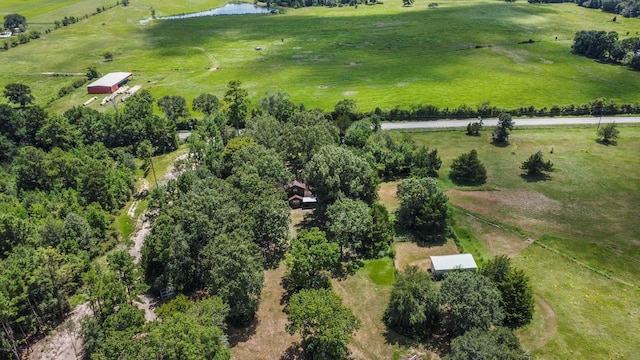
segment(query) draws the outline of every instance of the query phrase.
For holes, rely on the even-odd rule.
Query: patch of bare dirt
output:
[[[536,192],[526,191],[496,190],[498,191],[462,191],[455,189],[450,189],[446,193],[454,204],[467,208],[472,211],[484,214],[491,212],[498,206],[502,207],[506,206],[508,207],[526,209],[531,212],[559,212],[562,208],[561,202],[549,198],[542,194]]]
[[[286,331],[287,317],[283,311],[285,305],[282,301],[285,291],[280,283],[285,273],[285,268],[282,264],[279,268],[265,271],[264,285],[262,292],[262,299],[254,323],[245,328],[229,329],[229,340],[231,344],[231,359],[277,359],[286,358],[287,353],[296,347],[296,343],[301,340],[298,335],[292,336]]]
[[[425,271],[431,268],[431,263],[430,256],[435,255],[449,255],[459,253],[458,249],[453,241],[448,241],[444,244],[440,245],[428,245],[422,246],[412,242],[403,242],[395,244],[395,248],[396,254],[394,260],[394,267],[402,272],[407,266],[416,266]]]
[[[80,334],[80,322],[83,317],[92,315],[92,311],[86,302],[75,308],[69,315],[67,319],[46,337],[38,341],[31,346],[30,352],[23,357],[30,360],[73,360],[81,358],[82,348],[82,340]]]

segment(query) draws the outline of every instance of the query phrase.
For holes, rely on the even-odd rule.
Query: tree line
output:
[[[617,32],[613,31],[609,32],[593,30],[587,31],[580,31],[576,33],[572,47],[572,53],[601,61],[603,61],[628,65],[632,70],[640,70],[640,38],[636,37],[632,37],[619,40]],[[616,111],[616,109],[609,109],[609,111]]]

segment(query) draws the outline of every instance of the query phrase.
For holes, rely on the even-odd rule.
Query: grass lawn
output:
[[[222,3],[199,0],[158,1],[139,0],[126,7],[119,6],[46,35],[43,39],[0,53],[0,62],[12,65],[0,75],[0,85],[19,81],[31,87],[38,102],[57,112],[82,103],[89,98],[83,87],[60,100],[57,95],[59,89],[72,83],[77,77],[49,77],[45,72],[84,73],[89,66],[96,66],[100,72],[129,71],[135,73],[131,84],[141,84],[158,98],[168,94],[184,96],[188,102],[201,93],[207,92],[222,96],[229,80],[241,80],[255,103],[267,91],[287,91],[295,102],[302,102],[309,108],[331,109],[342,98],[355,98],[362,111],[428,102],[443,107],[454,107],[464,103],[473,106],[488,100],[498,106],[546,106],[584,103],[595,98],[604,97],[633,102],[638,100],[640,74],[623,67],[602,64],[569,54],[574,34],[583,29],[616,30],[623,38],[627,32],[634,34],[640,26],[640,20],[621,18],[613,23],[610,14],[578,7],[574,4],[533,5],[525,2],[511,3],[481,0],[439,2],[439,8],[429,9],[426,2],[403,8],[400,0],[385,1],[385,5],[351,7],[290,9],[283,15],[233,16],[139,23],[154,9],[159,16],[210,8]],[[97,5],[89,1],[67,0],[60,13],[41,11],[36,1],[19,2],[12,0],[0,7],[5,12],[24,11],[28,18],[51,20],[78,7],[78,12],[88,12]],[[105,51],[113,54],[113,61],[105,63],[102,55]],[[519,44],[530,39],[536,40],[534,44]]]

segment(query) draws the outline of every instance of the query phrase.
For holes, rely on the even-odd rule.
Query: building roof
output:
[[[458,269],[477,269],[477,266],[471,254],[454,254],[456,255],[431,256],[432,266],[433,271],[448,271]]]
[[[102,86],[111,87],[115,85],[119,84],[131,76],[132,74],[128,72],[112,72],[114,73],[109,73],[88,85],[88,87],[95,87]]]

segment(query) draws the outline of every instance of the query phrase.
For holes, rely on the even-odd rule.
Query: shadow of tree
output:
[[[614,141],[602,139],[596,139],[596,142],[599,144],[607,146],[617,146],[617,141]]]
[[[398,333],[392,329],[387,327],[384,335],[386,343],[388,344],[410,348],[416,348],[423,347],[430,351],[440,355],[442,357],[450,352],[450,342],[451,340],[447,333],[442,331],[441,329],[437,329],[427,335],[421,336],[417,336],[413,338]]]
[[[246,342],[252,338],[256,333],[256,329],[259,323],[259,319],[255,319],[246,326],[240,327],[230,326],[228,330],[228,338],[230,347],[233,347],[240,343]]]
[[[497,147],[504,148],[508,147],[510,144],[508,140],[506,141],[501,141],[493,140],[492,139],[491,144]]]
[[[304,356],[304,352],[303,350],[300,342],[295,342],[287,348],[280,358],[280,360],[301,360],[305,358]]]
[[[550,175],[547,174],[531,175],[525,173],[521,173],[520,176],[521,178],[530,183],[534,183],[543,181],[547,181],[552,179]]]

